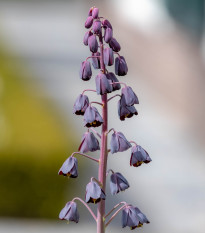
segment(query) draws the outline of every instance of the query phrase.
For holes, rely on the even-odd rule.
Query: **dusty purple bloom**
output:
[[[125,76],[127,74],[128,70],[128,68],[125,60],[123,56],[119,56],[121,57],[116,57],[115,62],[115,74],[119,76]]]
[[[104,29],[108,28],[112,29],[112,26],[110,22],[106,19],[102,21],[103,28],[106,28]]]
[[[84,126],[89,127],[96,127],[100,126],[103,122],[103,120],[101,116],[96,108],[91,106],[88,106],[88,107],[85,112],[84,117]]]
[[[92,16],[95,20],[96,19],[98,18],[99,10],[98,8],[94,8],[92,11]]]
[[[113,32],[111,28],[107,27],[104,32],[104,39],[106,43],[109,43],[112,38],[113,34]]]
[[[91,35],[88,39],[88,45],[90,49],[91,52],[96,53],[98,49],[98,43],[95,35]]]
[[[93,152],[97,150],[100,150],[99,143],[97,139],[92,132],[87,132],[85,133],[84,133],[82,138],[81,143],[78,150],[82,153],[85,153],[91,151],[89,152]]]
[[[85,81],[91,80],[90,79],[92,75],[92,72],[90,63],[89,61],[85,61],[81,63],[81,65],[79,73],[81,79]]]
[[[130,160],[130,166],[138,167],[139,166],[143,163],[148,163],[152,161],[149,155],[141,146],[137,145],[135,146],[133,146],[131,151],[132,151],[131,157]]]
[[[149,223],[148,219],[146,217],[139,209],[134,207],[130,205],[128,206],[126,206],[122,211],[122,226],[123,228],[127,226],[132,230],[136,228],[142,227],[144,223]]]
[[[92,16],[92,12],[94,8],[95,7],[92,7],[89,9],[88,16]]]
[[[77,204],[75,202],[71,201],[71,202],[66,203],[65,207],[62,209],[59,215],[59,219],[64,220],[72,221],[78,223],[79,221],[79,214],[77,210]]]
[[[72,156],[70,156],[63,164],[58,173],[60,175],[67,176],[72,178],[76,178],[78,175],[78,162],[76,158]]]
[[[86,192],[85,199],[87,203],[93,203],[95,204],[101,201],[101,199],[105,200],[106,196],[104,192],[100,187],[99,184],[93,181],[92,181],[88,183],[86,187]]]
[[[93,24],[93,32],[96,34],[101,34],[102,30],[101,29],[101,21],[100,20],[96,20]]]
[[[119,81],[114,74],[114,73],[111,72],[106,74],[107,80],[108,78],[111,82],[112,83],[113,83],[115,84],[112,84],[113,90],[113,91],[118,90],[120,90],[121,86],[119,83],[115,83],[116,82],[120,82]]]
[[[114,61],[114,57],[113,50],[110,48],[105,48],[104,51],[103,58],[104,56],[104,61],[105,65],[109,66],[113,65]]]
[[[73,107],[73,113],[77,115],[84,115],[85,111],[89,105],[89,100],[87,96],[82,94],[80,94],[76,100]]]
[[[121,50],[121,46],[120,45],[115,38],[112,38],[109,43],[109,46],[114,50],[112,51],[119,52]]]
[[[138,113],[134,106],[128,106],[126,105],[124,96],[122,96],[120,100],[118,102],[118,115],[120,119],[120,120],[124,121],[126,117],[127,118],[131,118],[134,115],[138,115]]]
[[[92,64],[95,70],[96,69],[100,69],[100,57],[95,57],[90,59],[92,59]],[[98,51],[97,53],[93,53],[92,56],[100,56],[100,54]]]
[[[85,28],[87,28],[87,29],[91,27],[93,23],[93,17],[92,16],[88,16],[88,18],[86,20],[85,24]]]
[[[131,145],[127,140],[123,134],[124,133],[118,132],[114,132],[112,135],[110,144],[111,150],[112,155],[113,153],[122,152],[130,148],[131,146]]]
[[[113,173],[110,178],[110,186],[111,194],[114,195],[120,192],[120,191],[124,191],[124,190],[129,188],[129,184],[127,180],[121,175],[123,174],[116,172],[118,173]]]
[[[105,74],[100,73],[96,76],[95,80],[96,84],[96,88],[97,94],[103,95],[104,94],[112,92],[112,88],[113,90],[111,83],[110,85],[110,81],[107,78]]]
[[[133,91],[131,87],[127,86],[126,86],[122,88],[122,95],[124,96],[125,102],[127,106],[131,106],[135,104],[139,104],[139,102],[138,98],[134,92]]]
[[[88,43],[88,38],[92,35],[94,34],[90,31],[89,31],[85,33],[83,41],[84,45],[86,45],[87,47]]]

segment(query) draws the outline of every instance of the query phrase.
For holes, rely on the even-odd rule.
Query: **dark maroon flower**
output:
[[[71,202],[66,203],[65,207],[62,209],[59,215],[59,219],[64,220],[72,221],[78,223],[79,221],[79,214],[77,210],[77,204],[75,202],[71,201]]]
[[[100,187],[99,184],[93,181],[92,181],[88,183],[86,187],[86,194],[85,198],[87,203],[93,203],[95,204],[101,201],[102,199],[105,200],[106,196],[104,192]]]
[[[113,65],[114,61],[114,57],[113,50],[110,48],[105,48],[104,51],[103,55],[104,59],[104,61],[105,65],[109,66]]]
[[[120,191],[124,191],[124,190],[129,188],[129,184],[127,180],[121,175],[123,174],[116,172],[118,173],[113,173],[110,178],[110,186],[111,194],[114,195],[120,192]]]
[[[104,32],[104,39],[106,43],[109,43],[112,38],[113,34],[113,32],[111,28],[107,27]]]
[[[93,32],[96,34],[101,34],[102,31],[101,26],[101,21],[100,20],[96,20],[93,24]]]
[[[120,90],[121,86],[119,83],[117,83],[115,82],[119,82],[119,81],[114,74],[114,73],[111,72],[106,74],[107,80],[108,78],[111,82],[112,83],[113,83],[115,84],[112,84],[113,90],[113,91],[118,90]]]
[[[119,56],[121,57],[116,57],[115,62],[115,74],[119,76],[125,76],[127,74],[128,70],[128,68],[125,60],[123,56]]]
[[[120,120],[124,121],[126,117],[127,118],[131,118],[134,115],[138,115],[138,113],[134,106],[128,106],[126,105],[124,96],[122,96],[120,100],[118,102],[118,115],[120,119]]]
[[[114,132],[112,135],[110,144],[111,150],[112,155],[113,153],[122,152],[130,148],[131,146],[130,142],[128,142],[124,135],[120,132]]]
[[[95,35],[91,35],[88,39],[88,44],[91,52],[96,53],[98,49],[98,43]]]
[[[100,57],[93,57],[92,60],[92,64],[95,70],[96,69],[100,69]],[[100,56],[100,54],[98,51],[97,53],[93,53],[92,56]]]
[[[89,152],[93,152],[95,151],[100,150],[99,143],[97,139],[92,132],[87,132],[85,133],[84,133],[82,138],[81,143],[78,150],[82,153],[85,153],[91,151]]]
[[[97,94],[98,94],[102,95],[107,93],[111,93],[113,88],[112,87],[112,86],[107,78],[105,74],[100,73],[96,76],[95,80],[96,84],[96,88]]]
[[[94,34],[90,31],[89,31],[85,33],[83,41],[84,45],[86,45],[87,47],[88,43],[88,38],[92,35]]]
[[[95,20],[96,19],[98,18],[99,10],[98,8],[94,8],[92,11],[92,16]]]
[[[103,28],[106,28],[104,29],[108,28],[112,29],[112,24],[111,26],[110,22],[106,19],[102,21]]]
[[[86,20],[85,24],[85,28],[87,28],[87,29],[91,27],[93,23],[93,17],[92,16],[88,16],[88,18]]]
[[[131,87],[127,86],[126,86],[122,88],[122,95],[124,96],[125,102],[127,106],[131,106],[135,104],[139,104],[139,102],[138,98],[134,92],[133,91]]]
[[[81,63],[80,71],[79,74],[81,79],[85,81],[91,80],[90,79],[92,75],[92,72],[90,63],[89,61],[85,61]]]
[[[110,49],[111,47],[113,51],[118,52],[121,50],[121,46],[120,45],[115,38],[112,37],[112,38],[109,43]]]
[[[82,94],[80,94],[76,100],[73,107],[73,113],[77,115],[84,115],[85,111],[89,105],[89,100],[87,96]]]
[[[131,157],[130,160],[130,166],[138,167],[139,166],[143,163],[148,163],[152,161],[149,155],[141,146],[137,145],[136,145],[134,146],[133,146],[131,151],[132,151]]]
[[[95,107],[89,106],[88,107],[85,112],[84,117],[84,126],[89,127],[96,127],[100,126],[103,122],[103,120],[98,111]]]
[[[78,175],[78,162],[76,158],[72,156],[70,156],[63,164],[58,173],[60,175],[67,176],[72,178],[76,178]]]

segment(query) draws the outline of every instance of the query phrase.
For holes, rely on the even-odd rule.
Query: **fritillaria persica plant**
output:
[[[110,182],[110,191],[113,196],[131,187],[125,177],[120,172],[115,172],[111,169],[107,170],[107,163],[108,153],[112,154],[125,151],[131,148],[130,166],[138,167],[151,161],[149,154],[140,146],[136,142],[127,140],[123,133],[112,128],[108,131],[108,102],[115,97],[119,97],[118,106],[118,114],[120,121],[127,119],[139,114],[133,105],[139,104],[138,98],[131,87],[127,86],[124,82],[120,82],[115,75],[124,76],[128,73],[128,67],[125,58],[119,54],[121,47],[117,40],[113,36],[113,28],[109,21],[99,16],[99,9],[93,6],[89,11],[88,18],[86,19],[85,26],[89,31],[86,32],[83,41],[84,45],[88,46],[92,54],[81,63],[80,72],[80,78],[84,81],[89,81],[92,76],[91,62],[94,69],[99,71],[95,79],[96,89],[86,89],[78,96],[74,104],[73,111],[74,114],[83,116],[84,125],[87,129],[82,138],[78,151],[73,153],[63,164],[58,174],[72,178],[78,178],[78,163],[76,155],[81,155],[97,163],[99,167],[98,172],[98,178],[92,177],[86,188],[85,197],[85,201],[78,197],[68,202],[59,214],[59,218],[63,220],[73,221],[78,223],[79,219],[79,215],[76,202],[77,200],[84,204],[93,217],[97,224],[97,233],[104,233],[106,228],[120,211],[122,211],[122,227],[128,226],[132,229],[142,227],[144,223],[149,223],[147,217],[136,207],[125,202],[121,202],[115,206],[107,213],[105,213],[106,188],[106,178],[111,171]],[[101,96],[101,102],[90,101],[85,92],[92,91]],[[99,160],[84,153],[100,151]],[[90,208],[87,203],[97,204],[97,217]],[[121,90],[121,93],[108,98],[108,93]],[[107,68],[115,64],[115,73],[109,72]],[[93,104],[99,104],[101,108],[101,115],[98,111]],[[113,131],[109,145],[107,143],[108,134]],[[93,128],[101,127],[101,135]],[[109,216],[116,211],[111,217]],[[121,85],[124,87],[121,89]]]

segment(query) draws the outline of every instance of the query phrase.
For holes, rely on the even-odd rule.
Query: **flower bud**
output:
[[[86,20],[85,24],[85,28],[87,28],[87,29],[91,27],[93,23],[93,17],[92,16],[88,16],[88,18]]]
[[[104,61],[105,65],[109,66],[113,65],[114,61],[114,59],[113,50],[110,48],[105,48],[104,51],[103,55],[104,59]]]
[[[100,34],[102,33],[101,25],[101,21],[100,20],[96,20],[93,24],[93,31],[94,33],[99,35]]]
[[[113,34],[113,32],[111,28],[107,27],[104,32],[104,40],[107,44],[108,43],[111,41]]]
[[[96,53],[98,50],[98,43],[95,35],[91,35],[88,39],[88,44],[91,52]]]
[[[92,12],[94,8],[95,7],[92,7],[89,9],[88,16],[92,16]]]
[[[70,156],[63,164],[58,173],[60,175],[67,176],[72,178],[76,178],[78,175],[78,162],[76,158],[72,156]]]
[[[86,194],[85,198],[87,203],[93,203],[95,204],[101,201],[102,199],[105,200],[106,196],[104,192],[96,182],[92,181],[88,183],[86,187]]]
[[[99,143],[97,139],[92,132],[87,132],[83,135],[81,143],[78,150],[82,153],[93,152],[99,150],[100,150]]]
[[[62,209],[59,215],[59,219],[64,220],[73,221],[77,223],[79,222],[79,214],[77,210],[77,204],[75,202],[71,201],[71,202],[66,203],[65,207]]]
[[[122,96],[120,100],[118,102],[118,115],[120,119],[120,120],[124,121],[126,117],[127,118],[131,118],[134,115],[138,115],[138,113],[134,106],[128,106],[126,105],[124,96]]]
[[[98,18],[99,10],[98,8],[94,8],[92,11],[92,16],[95,20],[96,19]]]
[[[121,175],[123,174],[116,172],[118,173],[113,173],[110,178],[110,186],[111,194],[114,195],[129,188],[129,184],[127,180]]]
[[[95,79],[96,84],[96,88],[97,94],[103,95],[107,93],[111,93],[113,88],[108,79],[107,79],[105,74],[100,73],[100,74],[97,75]]]
[[[124,135],[122,134],[124,133],[118,132],[114,132],[112,135],[110,145],[112,155],[114,153],[121,152],[125,151],[131,147],[131,146],[130,142],[128,142]]]
[[[87,96],[82,94],[80,94],[76,100],[73,107],[73,113],[77,115],[84,115],[85,111],[89,105],[89,100]]]
[[[113,51],[118,52],[121,50],[121,46],[120,45],[115,38],[112,37],[112,38],[109,43],[110,49],[111,47]]]
[[[88,107],[85,112],[84,117],[84,126],[89,127],[96,127],[100,126],[103,122],[103,120],[98,111],[95,107],[88,106]]]
[[[134,92],[133,91],[131,87],[127,86],[126,86],[122,88],[122,96],[124,96],[125,103],[128,107],[129,106],[136,104],[139,104],[139,102],[138,98]]]
[[[113,91],[118,90],[120,90],[121,86],[119,83],[115,83],[116,82],[120,82],[119,81],[114,74],[114,73],[111,72],[106,74],[107,79],[108,79],[112,82],[110,83],[114,83],[114,84],[112,84]]]
[[[86,45],[87,47],[88,43],[88,38],[92,35],[94,34],[90,31],[89,31],[85,33],[83,41],[84,45]]]
[[[123,56],[119,56],[121,57],[116,57],[115,60],[115,74],[119,76],[125,76],[127,74],[128,70],[128,68],[125,60]]]
[[[82,80],[86,81],[90,80],[91,76],[92,76],[92,72],[90,63],[89,61],[85,61],[81,63],[80,72],[79,71],[80,77]]]
[[[102,21],[103,28],[108,28],[112,29],[112,24],[111,26],[110,22],[106,19]]]
[[[100,69],[100,57],[93,57],[91,58],[92,60],[92,64],[95,70],[96,69]],[[93,53],[92,56],[100,56],[100,54],[98,51],[97,53]]]
[[[137,145],[132,147],[132,152],[130,160],[130,166],[132,166],[136,167],[141,166],[142,163],[148,163],[152,161],[149,155],[141,146]]]

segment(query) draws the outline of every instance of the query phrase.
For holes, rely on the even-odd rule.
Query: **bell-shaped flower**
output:
[[[139,209],[132,206],[133,205],[127,205],[122,211],[122,226],[123,228],[127,226],[132,230],[136,228],[142,227],[144,223],[149,223],[148,219],[146,217]]]
[[[125,102],[127,106],[131,106],[135,104],[139,104],[139,102],[138,98],[134,92],[133,91],[131,87],[127,86],[126,86],[122,88],[122,95],[124,96]]]
[[[95,20],[96,19],[98,18],[99,10],[99,9],[94,7],[94,9],[92,11],[92,16]]]
[[[78,223],[79,221],[79,214],[77,208],[77,204],[75,202],[71,201],[71,202],[66,203],[65,207],[62,209],[59,215],[59,219],[64,220],[72,221]]]
[[[60,175],[67,176],[72,178],[76,178],[78,175],[78,162],[76,158],[72,156],[70,156],[63,164],[58,173]]]
[[[83,40],[84,45],[86,45],[87,47],[88,43],[88,38],[92,35],[94,34],[90,31],[89,31],[85,33]]]
[[[120,90],[121,86],[120,83],[116,83],[116,82],[120,82],[119,81],[114,74],[114,73],[111,72],[106,74],[107,79],[111,81],[113,89],[113,91]]]
[[[89,152],[93,152],[95,151],[100,150],[100,148],[99,143],[97,139],[92,132],[87,132],[83,134],[82,140],[78,150],[82,153],[85,153],[91,151]]]
[[[88,18],[86,20],[85,24],[85,28],[87,28],[87,29],[91,27],[93,23],[93,17],[92,16],[88,16]]]
[[[137,145],[136,145],[132,147],[131,152],[132,152],[131,155],[130,162],[130,166],[138,167],[139,166],[143,163],[148,163],[152,161],[149,155],[141,146]]]
[[[104,61],[105,65],[109,66],[113,65],[114,61],[114,57],[113,50],[110,48],[105,48],[103,53]]]
[[[117,172],[118,173],[113,173],[110,178],[110,186],[111,194],[114,195],[129,188],[129,184],[128,182],[122,174]]]
[[[109,80],[107,78],[105,74],[100,73],[96,76],[95,80],[96,84],[96,90],[97,94],[98,94],[102,95],[107,93],[111,93],[113,88],[112,89],[112,85],[111,85]]]
[[[115,74],[119,76],[125,76],[127,74],[128,70],[128,68],[125,60],[123,56],[119,56],[121,57],[116,57],[115,62]]]
[[[95,204],[101,201],[102,199],[105,200],[106,196],[104,192],[101,188],[97,182],[92,181],[88,183],[86,187],[86,192],[85,199],[87,203],[93,203]]]
[[[108,28],[112,29],[112,26],[110,22],[106,19],[105,18],[102,22],[103,28],[106,28],[104,29]]]
[[[88,39],[88,45],[90,49],[91,52],[96,53],[98,50],[98,43],[96,37],[96,35],[91,35]]]
[[[118,52],[121,50],[121,46],[120,45],[116,39],[112,37],[112,38],[109,43],[110,49],[111,47],[113,51]]]
[[[77,115],[84,115],[85,111],[89,105],[89,100],[87,96],[82,94],[80,94],[76,100],[73,107],[73,113]]]
[[[90,79],[92,75],[92,72],[90,63],[89,61],[85,61],[81,63],[81,65],[79,73],[81,79],[85,81],[91,80]]]
[[[100,20],[96,20],[93,24],[93,31],[94,33],[99,35],[99,33],[100,35],[102,31],[101,26],[101,21]]]
[[[127,140],[123,134],[124,133],[118,132],[114,132],[112,135],[110,145],[111,153],[114,154],[112,153],[122,152],[130,148],[131,146],[130,142],[128,141]]]
[[[88,106],[88,107],[85,112],[84,117],[84,126],[89,127],[96,127],[100,126],[103,122],[103,120],[101,116],[96,108],[91,106]]]
[[[96,69],[100,69],[100,57],[93,57],[91,58],[92,60],[92,64],[95,70]],[[98,51],[97,53],[93,53],[92,56],[100,56],[100,54]]]
[[[126,105],[124,96],[122,96],[120,100],[118,102],[118,115],[120,119],[120,120],[124,121],[126,117],[127,118],[131,118],[134,115],[138,115],[138,113],[134,106],[128,106]]]
[[[107,27],[104,32],[104,39],[106,43],[109,43],[112,38],[113,34],[113,32],[111,28]]]

